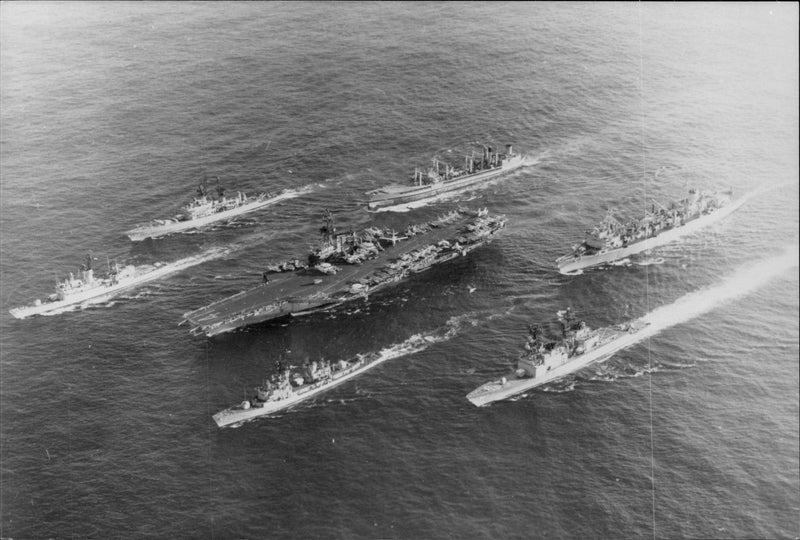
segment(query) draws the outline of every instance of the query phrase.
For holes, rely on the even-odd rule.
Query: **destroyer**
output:
[[[532,327],[523,353],[518,362],[518,367],[512,374],[484,384],[467,395],[467,399],[478,407],[495,401],[502,400],[573,373],[595,362],[606,359],[616,352],[638,341],[638,335],[649,323],[639,319],[613,327],[593,330],[582,321],[576,321],[571,309],[558,312],[558,319],[562,328],[562,336],[558,341],[545,342],[540,327]]]
[[[355,361],[341,360],[332,364],[323,360],[319,362],[315,361],[294,372],[290,369],[284,369],[279,365],[278,372],[269,378],[260,386],[256,388],[255,394],[251,399],[243,401],[238,405],[216,413],[213,418],[217,425],[221,427],[237,424],[256,417],[272,414],[288,408],[293,405],[330,389],[360,374],[390,358],[387,354],[358,355]]]
[[[308,257],[308,263],[296,260],[269,267],[263,276],[263,284],[183,315],[191,325],[193,334],[204,333],[210,337],[236,328],[289,315],[297,315],[329,308],[357,298],[363,298],[380,289],[439,263],[462,256],[491,241],[496,233],[505,226],[506,218],[489,216],[487,210],[472,212],[461,209],[428,223],[410,226],[400,235],[395,231],[372,227],[358,234],[352,232],[337,233],[329,212],[325,217],[325,225],[321,228],[322,242]]]
[[[610,211],[599,225],[586,233],[585,240],[580,244],[573,246],[571,253],[557,259],[556,263],[561,274],[569,274],[585,268],[609,263],[671,242],[682,236],[692,233],[732,213],[744,203],[746,198],[731,202],[727,194],[717,193],[702,193],[690,189],[690,197],[672,203],[667,206],[653,204],[652,210],[641,219],[631,221],[625,224],[617,220]]]
[[[217,198],[208,195],[203,182],[198,187],[196,196],[188,205],[184,206],[181,213],[170,219],[163,219],[155,220],[148,224],[136,227],[126,233],[131,240],[138,241],[148,238],[157,238],[171,234],[201,227],[260,209],[277,203],[283,200],[294,198],[304,193],[308,189],[292,190],[285,190],[277,194],[260,194],[255,197],[247,197],[243,192],[237,192],[236,197],[225,197],[223,188],[217,183]]]
[[[142,265],[138,266],[128,265],[121,267],[115,262],[112,269],[110,262],[108,274],[104,277],[95,277],[91,258],[88,254],[76,277],[71,272],[69,278],[57,282],[54,293],[43,300],[37,299],[32,305],[9,310],[11,315],[19,319],[42,314],[52,313],[71,306],[94,303],[106,300],[121,292],[142,284],[184,269],[214,257],[223,255],[229,251],[223,248],[214,254],[208,253],[198,257],[188,257],[172,263],[156,263],[152,265]]]
[[[482,158],[477,159],[473,156],[465,157],[465,168],[456,168],[433,159],[433,167],[424,172],[416,168],[410,185],[393,184],[367,193],[369,209],[377,211],[385,210],[406,211],[416,203],[420,204],[446,193],[461,191],[487,181],[501,174],[521,167],[523,163],[522,156],[513,152],[512,145],[506,145],[506,153],[494,153],[492,148],[484,146]]]

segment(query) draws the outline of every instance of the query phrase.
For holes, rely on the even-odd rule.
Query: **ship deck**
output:
[[[608,263],[667,244],[679,238],[696,232],[704,227],[724,218],[742,206],[749,196],[745,196],[711,212],[693,217],[683,225],[667,229],[663,229],[653,236],[640,239],[623,247],[604,250],[593,250],[577,256],[573,253],[559,257],[556,261],[560,273],[565,274],[590,267]]]
[[[428,232],[398,241],[395,246],[388,245],[377,258],[353,265],[345,264],[339,265],[340,271],[334,275],[325,275],[311,269],[291,272],[274,273],[268,274],[269,282],[213,303],[184,315],[185,319],[194,326],[202,327],[209,326],[241,313],[255,310],[282,300],[302,299],[318,295],[322,296],[346,290],[353,284],[358,282],[407,253],[442,240],[458,236],[461,229],[469,220],[465,215],[433,229]],[[315,285],[315,280],[322,281]]]
[[[405,197],[414,197],[431,196],[460,189],[465,189],[474,184],[514,170],[522,166],[522,158],[516,161],[511,161],[504,165],[469,173],[464,173],[443,181],[419,185],[415,184],[390,184],[366,193],[370,196],[369,205],[401,203]]]

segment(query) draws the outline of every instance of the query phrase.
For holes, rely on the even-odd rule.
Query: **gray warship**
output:
[[[330,212],[325,213],[319,246],[311,251],[306,261],[294,260],[268,266],[259,285],[185,314],[183,323],[188,322],[194,335],[204,334],[209,337],[242,327],[291,315],[299,315],[327,309],[355,299],[367,299],[370,294],[443,262],[466,255],[473,250],[490,242],[506,223],[505,216],[490,216],[487,209],[476,211],[459,209],[426,223],[410,225],[401,233],[372,226],[359,234],[352,232],[337,232]]]

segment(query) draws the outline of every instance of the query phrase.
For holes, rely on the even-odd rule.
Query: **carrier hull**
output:
[[[486,218],[491,225],[467,233],[464,228],[483,219],[471,220],[464,213],[454,212],[449,220],[425,232],[386,245],[376,258],[355,264],[342,264],[337,273],[331,275],[314,272],[309,269],[278,273],[270,276],[268,282],[185,314],[184,319],[191,324],[190,332],[196,335],[203,334],[210,337],[242,327],[292,315],[304,315],[356,300],[367,300],[368,296],[400,281],[413,274],[422,272],[433,266],[455,258],[465,256],[473,250],[492,241],[495,234],[505,226],[505,218]],[[442,247],[442,241],[448,239],[447,247]]]

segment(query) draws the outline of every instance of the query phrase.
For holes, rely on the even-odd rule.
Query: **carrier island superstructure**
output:
[[[490,216],[487,210],[472,211],[459,209],[427,223],[409,226],[402,232],[371,227],[358,234],[354,232],[337,233],[330,212],[325,215],[325,224],[320,230],[322,238],[319,246],[311,251],[306,261],[295,260],[268,267],[260,285],[185,314],[183,319],[190,324],[192,333],[213,336],[245,326],[273,319],[327,309],[354,299],[365,299],[371,294],[412,274],[420,272],[445,261],[466,255],[473,250],[490,242],[498,231],[506,226],[505,216]]]

